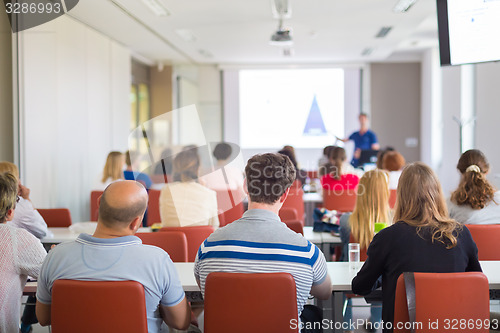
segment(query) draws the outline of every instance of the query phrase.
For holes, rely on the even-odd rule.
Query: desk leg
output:
[[[340,323],[334,326],[336,327],[334,330],[335,333],[341,333],[344,331],[341,329],[336,328],[341,326],[343,322],[343,309],[344,301],[343,297],[344,293],[341,291],[334,291],[331,299],[333,316],[333,322],[336,323]]]
[[[334,328],[333,332],[338,333],[342,333],[343,331],[341,327],[343,322],[343,307],[344,303],[343,296],[344,293],[341,291],[337,291],[332,293],[332,295],[328,301],[317,300],[317,305],[323,309],[323,319],[328,321],[328,323],[332,323],[330,327]],[[330,332],[330,330],[327,331]]]

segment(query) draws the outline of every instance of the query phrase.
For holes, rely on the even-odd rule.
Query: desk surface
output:
[[[351,269],[348,262],[328,262],[327,265],[328,271],[332,281],[333,291],[351,291],[351,281],[361,266],[361,264],[358,269]],[[193,273],[194,263],[174,263],[178,273],[182,286],[185,291],[199,291],[199,288],[197,284]],[[500,261],[480,261],[484,274],[488,277],[490,289],[500,290]],[[28,282],[24,290],[26,292],[36,292],[36,282]]]
[[[82,230],[75,230],[76,228],[47,228],[52,232],[51,236],[42,238],[41,241],[43,243],[48,244],[55,243],[53,244],[61,243],[67,241],[75,240],[81,232],[84,232],[92,234],[95,229],[95,225],[93,229],[89,223],[87,228],[79,228]],[[313,232],[312,227],[304,227],[304,237],[314,244],[318,245],[322,245],[323,243],[334,244],[341,244],[340,238],[324,232],[320,233]],[[137,232],[151,232],[151,228],[140,228]]]

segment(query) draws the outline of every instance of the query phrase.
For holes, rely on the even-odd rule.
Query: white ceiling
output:
[[[129,47],[136,56],[148,59],[153,63],[266,64],[308,64],[357,63],[416,57],[425,48],[437,46],[437,27],[434,0],[420,0],[406,13],[394,13],[392,9],[398,0],[291,0],[292,17],[284,22],[284,26],[292,28],[294,42],[292,56],[284,56],[281,47],[269,45],[270,36],[277,30],[278,22],[271,14],[271,0],[160,0],[172,14],[166,17],[157,17],[145,6],[142,0],[81,0],[69,14]],[[179,29],[187,30],[197,38],[194,42],[185,41],[175,31]],[[393,26],[386,38],[374,38],[382,26]],[[365,48],[374,48],[370,56],[360,55]]]

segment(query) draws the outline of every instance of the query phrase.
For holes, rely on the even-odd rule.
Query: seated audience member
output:
[[[212,272],[236,272],[245,273],[286,272],[291,274],[295,279],[297,290],[297,303],[299,316],[310,294],[321,299],[327,299],[331,296],[332,287],[326,266],[325,257],[318,248],[303,237],[289,229],[279,218],[278,213],[289,192],[290,187],[295,179],[295,169],[289,158],[280,154],[267,153],[253,156],[248,162],[245,170],[246,176],[246,187],[249,197],[248,209],[240,219],[216,231],[208,237],[200,247],[195,263],[194,273],[203,295],[205,291],[205,282],[208,275]],[[241,241],[246,243],[244,249],[240,245]]]
[[[386,153],[390,151],[394,151],[395,149],[392,147],[388,146],[385,148],[378,151],[377,158],[376,167],[379,169],[383,169],[383,157],[385,154]]]
[[[352,234],[355,242],[360,243],[360,250],[366,250],[374,236],[375,232],[375,223],[379,223],[390,224],[389,215],[389,182],[387,172],[378,169],[374,169],[365,173],[361,178],[358,186],[356,204],[353,212],[343,214],[340,219],[340,235],[343,246],[342,251],[341,261],[348,261],[348,246]],[[372,305],[369,322],[379,322],[381,319],[381,309],[380,305]],[[349,305],[346,310],[344,316],[344,321],[349,323],[352,318],[352,309]]]
[[[461,174],[460,182],[457,189],[452,193],[451,197],[448,201],[448,205],[450,216],[459,222],[465,224],[500,224],[500,192],[495,189],[485,176],[489,170],[489,164],[484,154],[480,150],[472,149],[463,153],[458,162],[457,167]]]
[[[125,153],[125,160],[127,167],[125,171],[123,173],[125,181],[126,180],[134,180],[144,185],[146,189],[150,188],[152,184],[152,182],[150,178],[147,174],[133,170],[131,158],[130,154],[130,150]]]
[[[159,200],[161,221],[163,227],[179,227],[201,225],[211,225],[217,228],[219,224],[216,192],[202,185],[197,182],[198,174],[200,163],[199,158],[195,151],[191,149],[179,153],[175,158],[173,164],[173,178],[174,182],[165,184],[161,191]]]
[[[145,189],[140,183],[133,181],[122,181],[110,184],[105,190],[100,200],[97,228],[93,235],[82,234],[74,241],[62,243],[50,251],[43,265],[38,282],[36,311],[38,319],[43,326],[51,324],[51,292],[54,281],[58,279],[66,279],[92,281],[107,281],[126,280],[137,281],[144,286],[148,327],[148,332],[159,332],[163,320],[169,326],[179,329],[187,329],[190,321],[190,308],[187,302],[174,265],[166,252],[159,248],[142,244],[141,240],[134,235],[142,223],[142,219],[147,205],[148,195]]]
[[[322,166],[323,166],[328,163],[329,159],[328,158],[330,150],[334,148],[336,146],[330,145],[329,146],[325,146],[323,150],[323,154],[318,161],[318,166],[321,170]],[[322,176],[322,175],[320,171],[320,176]]]
[[[232,148],[230,144],[223,142],[217,144],[213,151],[213,155],[217,161],[217,163],[214,170],[210,170],[208,174],[199,177],[199,182],[203,184],[207,187],[215,191],[226,190],[233,190],[238,192],[243,195],[243,171],[229,164],[230,163],[229,159],[232,153]],[[221,173],[223,169],[224,173]]]
[[[399,152],[395,151],[387,151],[383,156],[382,169],[389,171],[389,189],[393,190],[397,189],[397,185],[404,166],[406,162],[403,156]]]
[[[171,175],[172,173],[172,157],[173,153],[171,148],[165,148],[162,152],[160,156],[160,161],[155,164],[154,171],[154,175]]]
[[[0,174],[0,332],[19,332],[21,301],[23,290],[27,280],[27,276],[38,277],[46,252],[38,239],[27,231],[23,229],[14,227],[5,223],[13,219],[18,192],[18,180],[11,173]]]
[[[327,172],[328,173],[321,177],[321,183],[324,190],[327,190],[340,192],[346,190],[355,189],[359,182],[359,177],[352,173],[344,173],[344,169],[346,160],[346,153],[343,147],[336,147],[330,151],[329,162]]]
[[[103,190],[111,183],[117,180],[123,180],[123,169],[125,162],[125,158],[123,153],[117,151],[113,151],[108,154],[101,178],[99,182],[94,189],[97,190]]]
[[[307,176],[307,171],[304,170],[299,168],[297,162],[294,148],[291,146],[284,146],[282,150],[278,151],[278,153],[288,156],[290,159],[295,168],[296,172],[296,178],[300,183],[300,185],[306,184],[305,183]]]
[[[47,228],[47,225],[43,218],[34,207],[30,199],[30,189],[22,185],[20,181],[19,172],[17,167],[15,164],[8,162],[0,162],[0,173],[10,173],[18,180],[18,200],[14,217],[7,224],[11,225],[11,226],[25,229],[36,237],[40,239],[46,236],[50,233]]]
[[[378,279],[382,276],[383,309],[382,318],[385,323],[393,322],[395,292],[398,277],[404,272],[429,272],[442,273],[451,272],[482,271],[477,256],[477,248],[468,229],[449,217],[439,181],[433,171],[423,163],[418,162],[407,165],[403,171],[397,189],[397,200],[395,209],[394,224],[382,230],[375,235],[367,251],[368,258],[352,282],[352,291],[357,294],[364,295],[368,294],[379,286]],[[386,325],[383,332],[393,332]]]
[[[14,216],[7,224],[14,227],[25,229],[36,237],[40,239],[44,237],[52,235],[52,234],[48,229],[47,225],[43,218],[35,208],[29,197],[30,193],[30,189],[21,184],[18,169],[15,164],[8,162],[0,162],[0,173],[8,173],[14,176],[18,182],[18,199]],[[21,320],[21,333],[29,332],[32,325],[38,322],[36,318],[34,305],[36,301],[35,297],[29,294]]]

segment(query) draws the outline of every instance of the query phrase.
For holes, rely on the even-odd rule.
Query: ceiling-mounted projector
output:
[[[287,29],[278,29],[271,37],[270,44],[273,45],[283,46],[288,45],[292,45],[293,43],[292,35],[291,34],[291,30]]]

